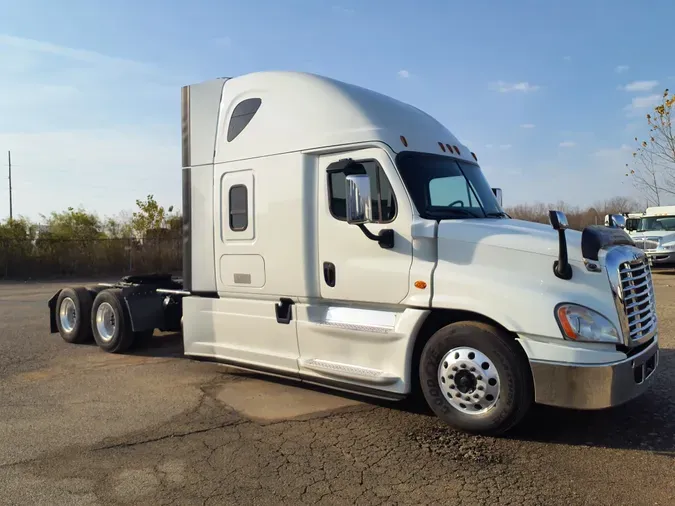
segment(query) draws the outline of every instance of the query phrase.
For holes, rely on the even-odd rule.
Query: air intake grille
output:
[[[657,325],[654,291],[650,267],[646,258],[642,258],[635,261],[622,263],[619,267],[619,276],[625,313],[628,321],[629,331],[631,341],[637,341],[653,333]]]
[[[657,248],[659,243],[659,238],[640,238],[634,240],[636,246],[641,249],[646,250],[653,250]]]

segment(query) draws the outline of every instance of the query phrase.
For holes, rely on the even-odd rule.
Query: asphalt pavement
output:
[[[61,283],[0,283],[0,505],[199,505],[332,504],[601,505],[672,505],[675,499],[675,276],[655,275],[662,351],[656,384],[645,396],[624,406],[601,412],[576,412],[537,406],[517,430],[504,438],[475,437],[454,432],[429,414],[399,403],[385,403],[235,371],[220,365],[184,359],[178,334],[156,334],[147,347],[124,355],[106,354],[93,345],[70,345],[48,331],[47,300]]]

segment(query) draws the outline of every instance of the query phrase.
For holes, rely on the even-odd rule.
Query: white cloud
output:
[[[630,67],[626,65],[618,65],[614,69],[616,73],[622,73],[628,71]]]
[[[36,220],[41,213],[47,215],[52,211],[81,205],[104,216],[135,208],[135,200],[152,193],[162,205],[173,205],[177,209],[181,208],[180,184],[180,140],[174,124],[166,125],[143,125],[136,127],[50,131],[31,133],[0,133],[0,146],[11,146],[12,160],[16,167],[13,173],[14,212],[18,215],[25,215]],[[0,217],[7,213],[3,208]]]
[[[632,153],[632,149],[628,144],[623,144],[618,148],[603,148],[598,150],[593,154],[596,156],[605,158],[610,157],[624,156],[624,155]]]
[[[405,79],[410,77],[410,72],[407,70],[401,70],[398,72],[398,76]]]
[[[570,148],[576,146],[576,143],[572,141],[562,141],[564,142],[560,142],[559,147],[568,148]]]
[[[47,42],[0,34],[0,66],[4,72],[0,87],[0,151],[11,150],[14,164],[14,204],[16,213],[34,217],[81,204],[102,214],[114,214],[123,209],[133,208],[135,199],[153,193],[161,203],[180,206],[180,128],[175,122],[175,111],[179,104],[179,91],[186,78],[164,72],[155,65],[84,49],[70,48]],[[7,198],[0,188],[0,202]],[[0,219],[7,212],[0,208]]]
[[[510,144],[502,144],[498,147],[503,150],[507,150],[512,148],[512,145]]]
[[[342,14],[350,15],[355,13],[355,9],[348,8],[338,5],[333,5],[332,8],[333,12],[337,13]]]
[[[566,61],[571,61],[572,59],[572,57],[570,56],[565,56],[562,58]]]
[[[498,91],[502,93],[517,92],[527,93],[536,91],[540,89],[540,85],[535,85],[528,82],[509,83],[502,81],[498,81],[490,85],[491,89]]]
[[[655,80],[646,80],[644,81],[635,81],[628,84],[619,88],[629,92],[650,92],[660,83]]]
[[[485,147],[487,149],[492,149],[494,147],[493,144],[486,144]]]
[[[662,99],[662,95],[658,94],[651,94],[653,95],[634,97],[630,103],[624,109],[629,115],[640,114],[646,109],[654,108]]]
[[[531,129],[535,128],[535,125],[531,123],[526,123],[524,124],[520,124],[521,128],[527,129]]]
[[[37,40],[12,36],[4,34],[0,34],[0,46],[4,46],[10,49],[26,52],[40,53],[46,55],[54,56],[83,63],[87,63],[95,65],[112,65],[130,71],[148,71],[154,69],[151,65],[133,60],[105,55],[101,53],[93,51],[81,49],[71,48]]]

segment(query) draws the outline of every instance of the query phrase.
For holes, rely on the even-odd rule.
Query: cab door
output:
[[[409,279],[412,260],[412,239],[411,234],[412,208],[399,176],[389,155],[383,149],[369,148],[341,154],[321,156],[319,161],[318,224],[320,294],[322,299],[337,301],[371,303],[386,305],[397,304],[407,297],[409,289]],[[351,158],[365,169],[370,181],[373,213],[373,222],[365,225],[365,229],[376,235],[383,229],[393,229],[394,243],[392,248],[387,249],[380,246],[377,241],[369,239],[358,226],[346,223],[346,173],[332,171],[344,158]]]

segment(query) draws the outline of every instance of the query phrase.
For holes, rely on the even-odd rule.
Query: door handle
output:
[[[335,265],[331,262],[324,262],[323,265],[324,279],[326,283],[329,287],[335,287],[336,278]]]

